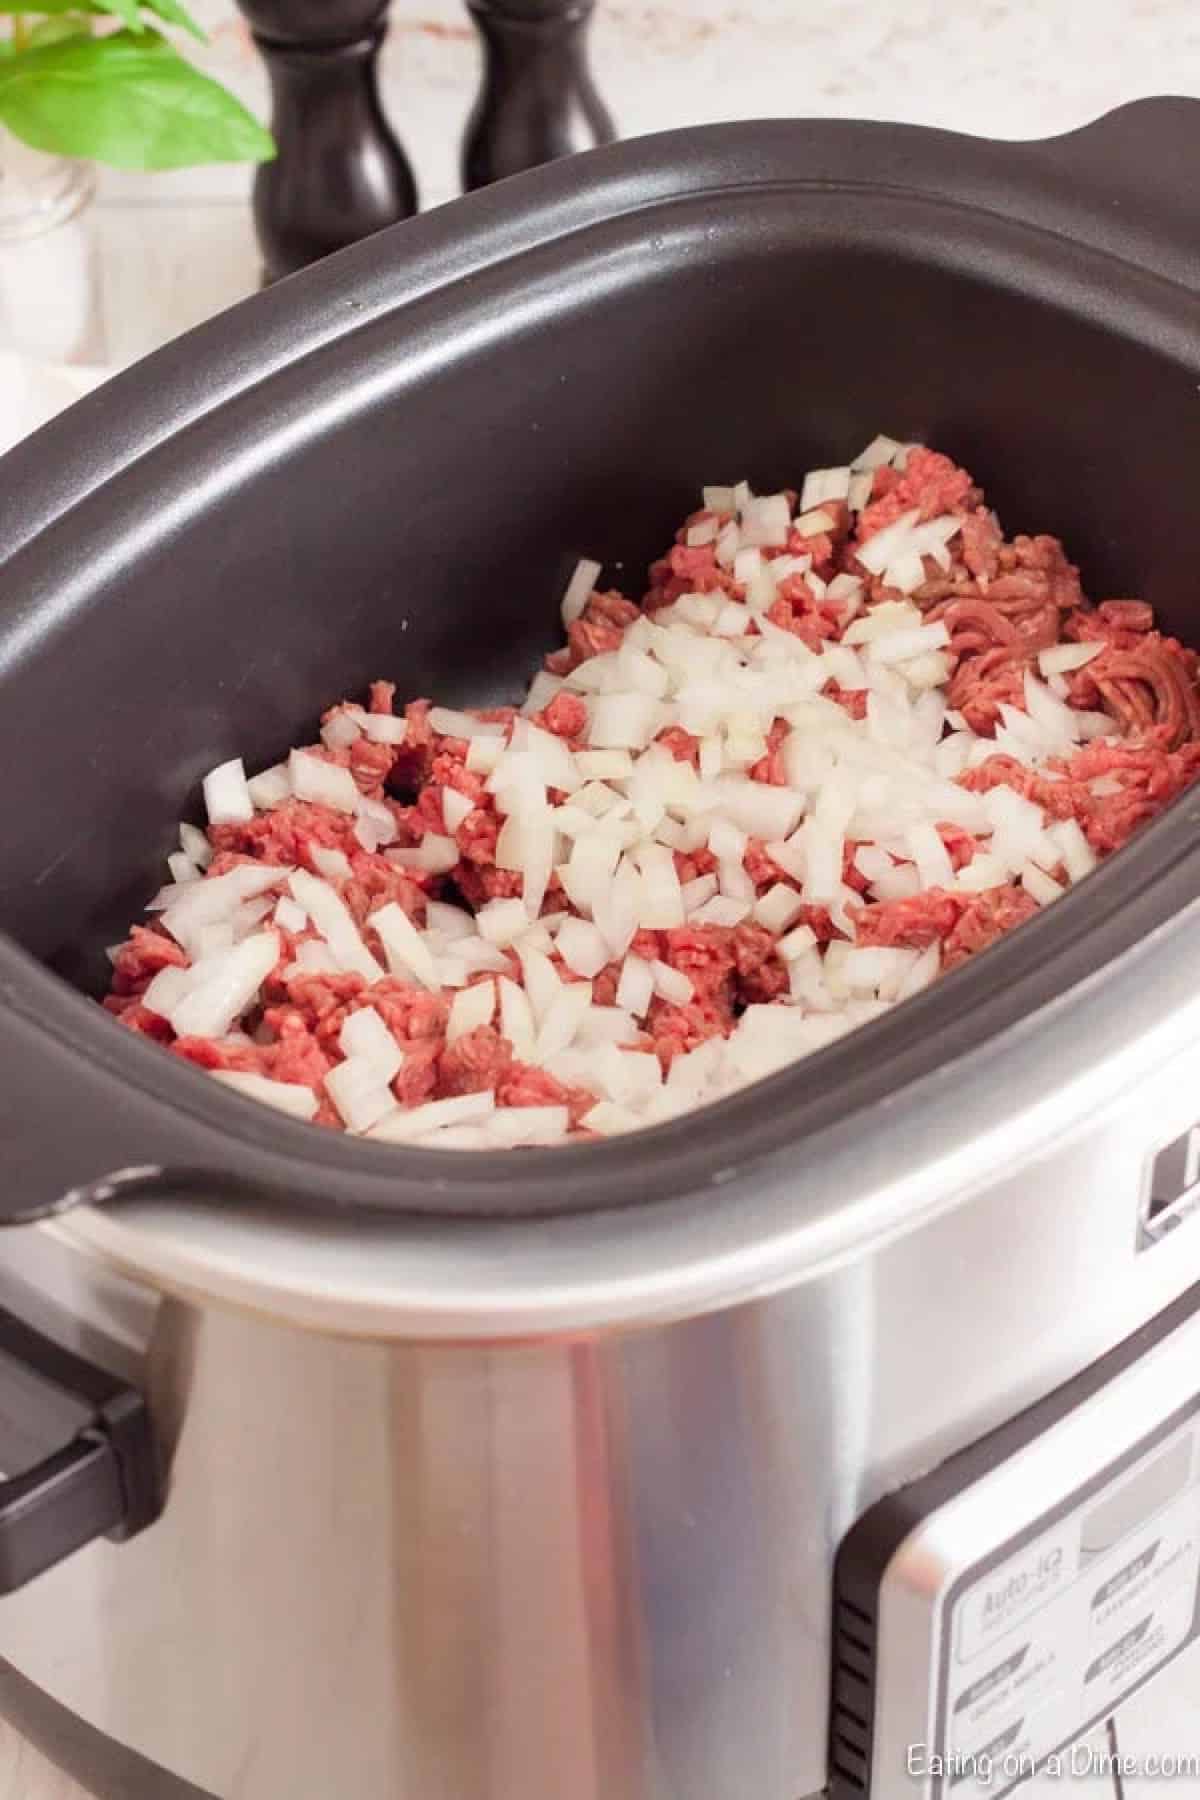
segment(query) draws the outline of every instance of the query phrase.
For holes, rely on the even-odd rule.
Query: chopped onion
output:
[[[213,1078],[231,1089],[300,1119],[311,1120],[318,1109],[318,1098],[310,1088],[297,1083],[276,1081],[252,1072],[213,1070]]]
[[[243,942],[213,958],[214,969],[190,989],[168,1015],[176,1036],[223,1037],[255,999],[262,983],[278,962],[281,946],[278,934],[270,930],[245,938]]]
[[[495,1097],[490,1091],[484,1091],[444,1099],[409,1108],[397,1109],[384,1118],[369,1131],[371,1140],[395,1143],[410,1143],[444,1126],[457,1125],[488,1118],[495,1112]]]
[[[465,765],[468,770],[478,773],[491,774],[497,767],[505,751],[504,739],[494,738],[473,738],[468,745]]]
[[[451,1043],[469,1032],[491,1024],[496,1008],[496,991],[494,981],[488,979],[463,988],[456,995],[450,1010],[447,1027],[447,1041]]]
[[[818,941],[815,934],[810,926],[803,924],[780,938],[776,946],[777,954],[786,961],[792,962],[805,955],[815,947]]]
[[[754,918],[774,934],[785,933],[804,909],[804,901],[794,888],[782,883],[774,883],[754,905]]]
[[[607,943],[597,926],[582,919],[567,918],[560,928],[557,939],[558,952],[567,968],[585,979],[590,979],[600,972],[610,959]]]
[[[310,857],[318,873],[327,881],[347,880],[351,878],[352,870],[349,860],[343,852],[326,846],[311,846],[309,851]]]
[[[476,925],[481,936],[495,946],[503,948],[515,942],[529,927],[531,920],[523,901],[515,898],[493,900],[480,907],[476,915]]]
[[[619,1007],[637,1017],[644,1017],[650,1005],[654,991],[654,975],[650,963],[635,955],[627,955],[624,960],[616,992],[616,1002]]]
[[[292,797],[292,785],[287,765],[279,764],[271,767],[250,778],[246,786],[255,809],[265,811],[274,809]]]
[[[581,616],[602,572],[602,564],[582,558],[577,564],[563,595],[560,608],[563,625],[566,629]]]
[[[370,915],[370,923],[380,939],[391,973],[416,979],[421,984],[435,991],[440,986],[433,957],[428,946],[404,910],[395,902],[390,902]]]
[[[500,721],[485,721],[469,713],[441,707],[431,707],[427,719],[432,730],[440,735],[462,740],[505,738],[509,728]]]
[[[302,870],[292,870],[288,884],[292,895],[305,910],[316,929],[324,939],[341,968],[362,975],[369,984],[382,978],[384,971],[364,943],[352,916],[335,889],[325,881]],[[380,914],[372,917],[372,924],[378,928]]]
[[[684,904],[672,852],[663,846],[646,842],[634,855],[642,878],[642,891],[639,924],[644,929],[670,929],[685,923]]]
[[[893,463],[903,447],[899,441],[880,433],[853,461],[851,466],[854,471],[873,471],[880,467]]]
[[[408,721],[404,718],[386,714],[367,713],[362,720],[363,731],[369,740],[395,746],[405,743],[408,733]]]
[[[170,854],[167,859],[168,869],[175,884],[181,886],[199,879],[201,871],[182,850]]]
[[[349,709],[337,709],[321,728],[321,738],[326,747],[332,750],[347,748],[362,735],[364,715]]]
[[[350,770],[303,751],[292,750],[288,766],[292,790],[297,798],[328,806],[335,810],[353,814],[357,810],[358,790]]]
[[[687,1005],[694,996],[694,987],[689,976],[656,958],[650,965],[655,991],[672,1005]]]
[[[346,1058],[359,1058],[373,1066],[378,1079],[386,1085],[392,1081],[403,1065],[404,1053],[382,1017],[374,1007],[367,1006],[350,1013],[343,1023],[339,1037],[339,1046]]]
[[[548,1145],[562,1142],[569,1134],[569,1114],[566,1106],[546,1106],[498,1107],[487,1119],[485,1129],[489,1138],[502,1147]]]
[[[1106,645],[1102,642],[1067,643],[1057,644],[1040,651],[1038,658],[1039,668],[1044,677],[1048,678],[1055,675],[1063,675],[1084,666],[1105,649]]]
[[[1062,885],[1030,861],[1020,870],[1020,878],[1022,886],[1040,906],[1046,906],[1062,896],[1065,890]]]
[[[795,521],[795,529],[803,537],[815,536],[832,531],[835,527],[835,520],[832,514],[820,508],[802,513]]]
[[[181,822],[179,826],[179,840],[183,852],[196,867],[202,870],[208,867],[212,860],[214,852],[205,832],[187,822]]]
[[[511,1044],[516,1057],[526,1062],[533,1057],[536,1039],[536,1027],[528,995],[510,978],[502,975],[497,983],[500,1005],[501,1031]]]
[[[725,928],[733,928],[745,921],[751,914],[753,901],[748,897],[735,898],[726,893],[719,893],[706,901],[689,913],[689,922],[701,926],[709,925]],[[734,866],[728,865],[731,872]]]
[[[591,983],[586,981],[564,986],[539,1027],[531,1061],[542,1065],[547,1059],[570,1045],[584,1017],[591,1005]]]
[[[805,477],[800,498],[800,510],[802,514],[808,513],[826,501],[840,501],[846,499],[850,491],[851,469],[847,466],[809,471]]]
[[[207,815],[210,825],[248,822],[253,818],[254,805],[246,780],[242,759],[238,757],[217,766],[204,777],[202,786]]]

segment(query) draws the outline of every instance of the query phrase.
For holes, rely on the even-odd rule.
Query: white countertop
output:
[[[1003,137],[1034,137],[1070,129],[1130,99],[1169,91],[1200,96],[1200,8],[1191,0],[977,0],[969,7],[946,0],[837,0],[837,5],[805,6],[798,0],[599,0],[593,35],[595,75],[624,136],[689,123],[753,116],[806,115],[893,118]],[[255,288],[259,269],[247,207],[249,170],[219,167],[149,177],[104,172],[90,222],[98,254],[102,320],[100,356],[122,365]],[[478,62],[474,33],[460,0],[394,0],[391,31],[382,59],[385,106],[416,168],[424,204],[442,203],[458,192],[457,162],[462,128],[475,92]],[[232,0],[193,0],[213,39],[199,59],[265,117],[267,84]]]

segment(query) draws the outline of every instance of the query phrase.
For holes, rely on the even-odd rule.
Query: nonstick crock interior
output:
[[[100,484],[80,477],[55,518],[3,567],[0,668],[6,755],[0,927],[72,984],[99,993],[107,967],[103,954],[158,883],[179,816],[197,817],[201,774],[233,753],[260,767],[312,734],[322,706],[380,676],[453,705],[514,699],[558,634],[557,597],[576,556],[603,558],[606,581],[635,596],[703,481],[793,482],[808,466],[845,459],[879,429],[939,445],[976,472],[1008,528],[1063,536],[1094,598],[1142,594],[1172,631],[1200,640],[1192,555],[1200,432],[1196,296],[1111,249],[1003,216],[979,197],[1009,167],[1014,214],[1046,177],[1016,149],[873,127],[771,127],[775,179],[742,181],[732,127],[727,185],[688,178],[687,142],[722,134],[682,134],[676,194],[571,224],[565,172],[505,184],[512,209],[552,197],[564,225],[452,284],[404,291],[407,246],[452,254],[453,212],[392,233],[233,312],[160,362],[178,397],[179,427],[139,453],[105,453],[126,393],[134,411],[157,376],[153,360],[75,411],[76,432],[96,431]],[[272,362],[211,410],[202,405],[205,358],[253,365],[258,337],[272,337]],[[40,464],[51,484],[68,420],[21,451],[19,494]],[[785,178],[789,142],[800,166],[813,145],[854,180]],[[505,189],[462,209],[463,232],[494,224]],[[294,316],[305,354],[280,360],[279,328]],[[913,182],[917,150],[938,179]],[[636,169],[636,145],[599,156],[617,158]]]

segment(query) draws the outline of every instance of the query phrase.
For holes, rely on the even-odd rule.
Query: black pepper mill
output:
[[[254,213],[266,280],[272,281],[416,212],[417,196],[411,168],[381,109],[375,66],[386,26],[388,0],[237,0],[264,58],[271,82],[277,159],[259,166],[254,189]]]
[[[587,62],[586,35],[595,0],[467,0],[485,50],[482,87],[466,130],[463,157],[463,183],[469,190],[592,145],[611,142],[616,135],[613,121],[594,87]]]

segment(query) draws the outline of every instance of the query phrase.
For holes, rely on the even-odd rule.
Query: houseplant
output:
[[[180,0],[34,0],[32,7],[19,0],[0,0],[0,15],[9,15],[10,31],[0,42],[0,125],[34,150],[142,170],[175,168],[198,163],[266,160],[274,153],[271,137],[235,97],[181,56],[159,26],[175,26],[203,40],[203,33]]]

